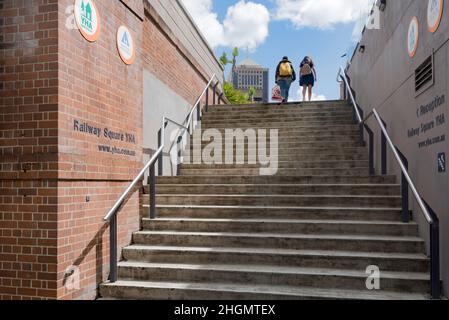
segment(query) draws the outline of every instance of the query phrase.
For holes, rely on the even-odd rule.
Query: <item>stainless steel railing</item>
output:
[[[117,258],[117,216],[120,209],[126,199],[132,192],[142,178],[149,169],[150,204],[149,213],[150,218],[154,219],[157,215],[156,208],[156,192],[155,183],[156,179],[155,168],[156,163],[159,162],[160,172],[162,171],[162,157],[165,146],[165,132],[168,122],[172,123],[180,128],[177,135],[178,137],[182,137],[186,131],[193,131],[193,115],[197,112],[197,118],[201,118],[201,102],[206,94],[206,112],[209,104],[209,89],[212,88],[213,92],[213,102],[215,105],[217,95],[216,90],[219,82],[216,75],[214,74],[189,112],[187,117],[182,125],[164,116],[162,120],[161,135],[158,148],[151,158],[126,189],[105,216],[104,220],[110,222],[110,282],[116,282],[118,277]],[[211,86],[215,79],[217,79],[216,85]],[[221,94],[217,99],[220,103]]]
[[[374,152],[374,146],[373,133],[366,122],[373,115],[382,132],[382,173],[386,175],[386,145],[389,146],[401,170],[402,180],[401,189],[402,187],[402,212],[403,222],[407,223],[410,221],[409,200],[408,190],[410,189],[419,206],[424,217],[429,225],[430,231],[430,271],[431,293],[432,299],[441,299],[441,293],[440,267],[439,224],[439,220],[437,215],[421,196],[408,172],[408,162],[406,158],[394,144],[390,136],[382,119],[376,109],[373,109],[367,117],[363,118],[361,110],[357,104],[344,69],[340,67],[337,77],[338,82],[344,82],[346,91],[349,95],[357,118],[356,121],[360,126],[361,130],[366,129],[370,136],[369,148],[370,158],[370,168],[371,174],[374,174],[373,156]],[[360,138],[363,140],[363,131]]]

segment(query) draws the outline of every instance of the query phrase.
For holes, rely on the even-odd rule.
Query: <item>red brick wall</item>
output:
[[[199,70],[192,64],[181,50],[170,37],[170,35],[164,32],[164,29],[146,10],[144,26],[144,34],[142,48],[143,67],[171,89],[187,101],[192,104],[197,100],[207,83],[202,74],[205,74],[204,70]],[[210,94],[210,103],[212,103],[212,92]]]
[[[142,167],[142,81],[141,52],[142,23],[120,0],[95,0],[102,21],[100,38],[94,43],[90,43],[83,38],[78,30],[65,28],[67,17],[66,8],[73,4],[73,0],[59,0],[59,137],[58,230],[58,295],[58,299],[95,299],[97,285],[105,280],[109,271],[109,229],[103,218],[126,187]],[[119,214],[119,245],[129,245],[132,232],[139,230],[139,195],[137,190]],[[116,46],[116,31],[122,25],[127,25],[133,34],[138,51],[136,60],[129,66],[125,65],[120,58]],[[107,128],[115,132],[134,134],[137,143],[129,143],[86,134],[73,130],[75,120],[103,129]],[[74,265],[80,270],[81,290],[68,290],[64,285],[66,281],[66,270]],[[135,152],[135,156],[114,155],[98,151],[99,145],[123,148]]]
[[[57,0],[5,0],[0,2],[0,177],[0,299],[56,298],[56,249],[57,194],[56,190],[58,129],[57,116],[58,88],[57,71],[58,29]]]
[[[198,70],[155,21],[146,13],[144,23],[119,0],[95,0],[101,16],[102,30],[98,42],[90,43],[82,37],[78,30],[70,28],[72,0],[2,0],[0,4],[0,198],[0,299],[94,299],[98,284],[107,279],[109,264],[109,228],[102,219],[142,166],[143,68],[147,69],[186,100],[193,103],[206,84],[203,70]],[[129,245],[132,232],[139,229],[139,192],[135,191],[119,214],[119,247]],[[116,31],[120,25],[127,25],[133,33],[137,49],[137,57],[133,65],[127,66],[122,62],[116,48]],[[122,133],[133,133],[137,143],[112,141],[104,137],[94,137],[74,130],[74,120]],[[75,266],[80,273],[80,290],[70,290],[65,286],[67,279],[66,270]],[[99,152],[99,145],[112,146],[133,151],[135,155],[129,156]],[[138,1],[123,1],[137,8]]]

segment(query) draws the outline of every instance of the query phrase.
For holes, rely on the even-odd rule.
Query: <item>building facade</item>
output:
[[[449,188],[449,177],[446,166],[446,158],[449,152],[448,102],[449,82],[449,28],[448,1],[438,0],[402,0],[400,1],[387,1],[384,10],[380,12],[380,29],[366,29],[348,68],[351,84],[356,94],[358,102],[367,116],[375,107],[385,123],[395,145],[405,156],[409,163],[409,172],[421,195],[437,215],[440,221],[441,273],[445,295],[449,295],[449,199],[447,195]],[[413,196],[410,194],[413,217],[419,224],[423,239],[429,239],[429,226]],[[370,118],[367,123],[374,132],[375,140],[375,150],[380,150],[381,132],[374,119]],[[387,172],[391,174],[401,174],[392,154],[389,149]],[[375,155],[376,168],[380,174],[381,155],[379,151]],[[365,50],[359,50],[363,45]]]
[[[1,29],[0,68],[0,299],[92,299],[96,297],[98,284],[106,280],[109,270],[109,225],[103,221],[105,215],[143,166],[147,150],[157,148],[157,135],[164,114],[181,122],[214,73],[218,76],[217,90],[222,91],[223,68],[179,0],[33,0],[25,1],[5,0],[0,2]],[[139,229],[139,195],[136,191],[124,204],[119,217],[118,243],[120,247],[130,244],[132,232]]]
[[[233,75],[233,84],[234,88],[238,90],[246,93],[252,86],[256,91],[254,98],[254,102],[262,102],[266,103],[269,102],[269,69],[264,68],[253,61],[249,59],[244,59],[235,69]]]

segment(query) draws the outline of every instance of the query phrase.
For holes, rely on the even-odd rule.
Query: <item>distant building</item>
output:
[[[233,75],[233,82],[234,88],[238,90],[243,92],[247,92],[250,87],[254,87],[256,93],[254,99],[255,102],[269,102],[269,69],[261,66],[256,63],[250,59],[245,59],[237,66]]]

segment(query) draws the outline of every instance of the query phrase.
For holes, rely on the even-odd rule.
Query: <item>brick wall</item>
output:
[[[97,42],[91,43],[85,40],[78,30],[65,28],[66,23],[70,17],[67,13],[67,7],[73,4],[73,0],[59,0],[59,108],[58,205],[58,267],[57,271],[58,299],[95,299],[97,285],[106,279],[109,271],[109,229],[103,218],[126,187],[142,167],[142,72],[140,51],[142,31],[142,22],[120,0],[95,0],[101,16],[101,34]],[[131,232],[139,230],[139,194],[137,190],[121,211],[119,217],[119,245],[129,245],[131,238]],[[133,64],[128,66],[123,63],[118,54],[116,44],[116,31],[122,25],[126,25],[132,31],[138,50],[137,57]],[[135,144],[87,134],[74,130],[74,121],[104,129],[123,134],[128,133],[135,136]],[[80,290],[69,290],[64,284],[68,281],[66,271],[74,266],[78,268],[80,277]],[[99,151],[99,146],[123,148],[135,152],[134,156],[111,154]]]
[[[142,53],[143,67],[151,73],[162,82],[187,101],[193,105],[201,93],[209,80],[207,74],[204,69],[199,66],[192,63],[185,50],[178,42],[174,40],[172,35],[160,17],[153,11],[148,10],[148,5],[145,10],[144,33],[142,48]],[[210,103],[212,103],[212,92],[210,92]]]
[[[58,129],[57,118],[58,87],[57,72],[58,29],[57,0],[2,0],[0,4],[0,107],[0,299],[56,298],[56,249],[57,194],[56,190]]]
[[[206,84],[205,72],[190,60],[181,47],[148,12],[144,15],[140,1],[94,0],[101,15],[102,29],[98,42],[91,43],[84,39],[77,29],[71,28],[73,0],[1,0],[0,5],[0,202],[0,300],[13,299],[95,299],[98,284],[106,280],[109,270],[109,229],[103,218],[122,192],[142,167],[143,69],[147,69],[187,101],[194,102]],[[139,229],[140,199],[137,189],[121,210],[119,218],[119,248],[129,244],[132,232]],[[133,34],[137,49],[137,58],[131,66],[126,66],[120,59],[116,46],[116,31],[120,25],[127,25]],[[98,137],[75,130],[75,121],[120,133],[131,133],[135,138],[135,142],[112,140],[103,136]],[[66,285],[70,279],[66,272],[75,268],[79,272],[80,289],[69,289]],[[104,152],[104,147],[114,147],[134,152],[131,156]]]

